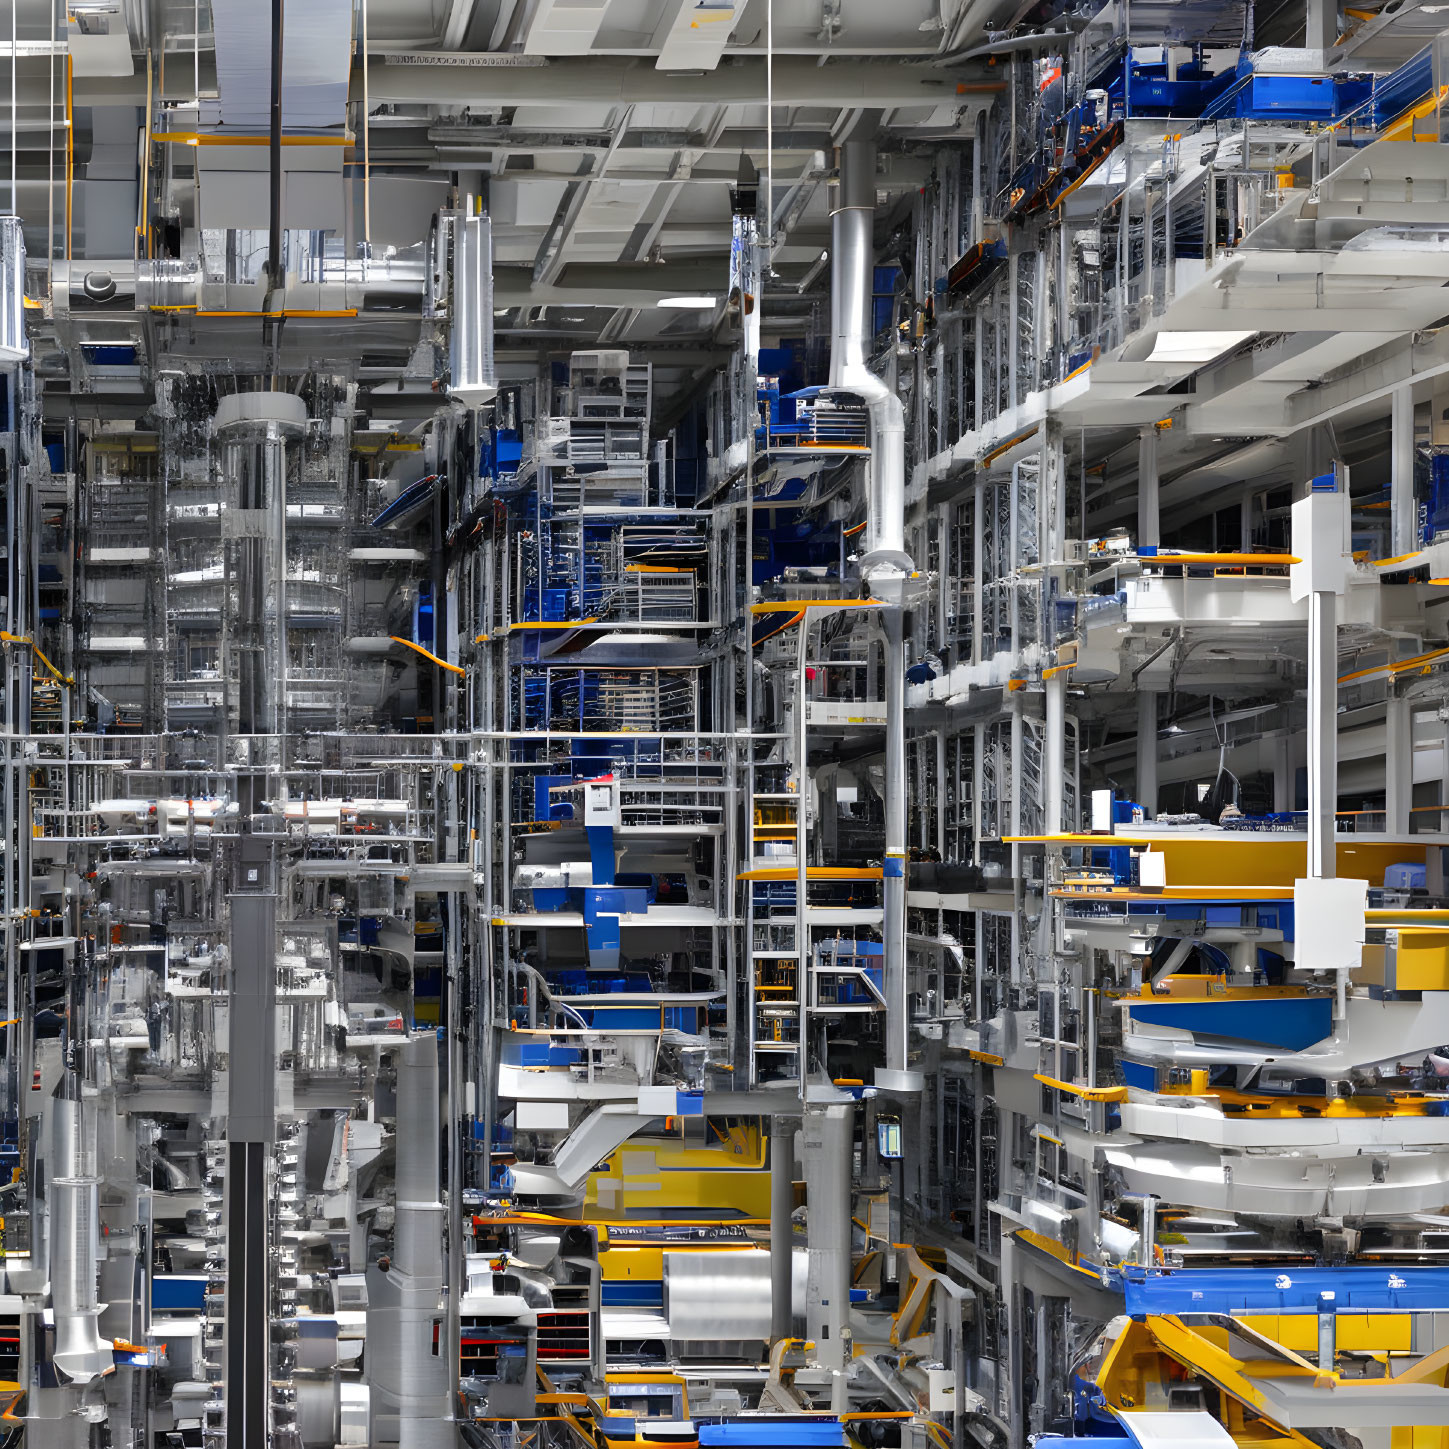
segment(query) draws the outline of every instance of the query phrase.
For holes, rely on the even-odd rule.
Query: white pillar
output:
[[[984,485],[978,476],[973,489],[972,514],[972,610],[971,659],[973,663],[980,663],[983,657],[984,563],[984,532],[986,514]]]
[[[1413,710],[1408,699],[1391,694],[1386,702],[1385,797],[1385,831],[1391,835],[1406,835],[1410,830],[1413,786]]]
[[[1044,831],[1048,834],[1060,833],[1064,828],[1065,728],[1065,702],[1068,670],[1060,669],[1045,680],[1044,800]]]
[[[1307,0],[1305,45],[1309,50],[1329,51],[1335,46],[1338,36],[1338,11],[1337,0]]]
[[[1405,384],[1396,389],[1392,396],[1391,427],[1391,508],[1392,530],[1390,554],[1395,557],[1412,552],[1417,546],[1417,502],[1414,491],[1415,437],[1414,403],[1411,385]]]
[[[770,1207],[770,1249],[772,1300],[771,1333],[772,1340],[790,1336],[793,1325],[792,1292],[794,1179],[794,1119],[777,1115],[770,1118],[770,1147],[771,1194]]]
[[[1136,542],[1138,547],[1154,547],[1160,544],[1158,455],[1158,432],[1155,425],[1147,425],[1139,435],[1138,490],[1138,521]]]
[[[1335,818],[1337,798],[1337,651],[1336,596],[1333,592],[1315,590],[1308,595],[1309,611],[1308,666],[1307,776],[1308,780],[1308,876],[1332,879],[1336,874]]]
[[[1140,690],[1137,697],[1138,712],[1137,727],[1137,766],[1136,799],[1150,818],[1155,817],[1157,810],[1158,784],[1158,710],[1159,692]]]

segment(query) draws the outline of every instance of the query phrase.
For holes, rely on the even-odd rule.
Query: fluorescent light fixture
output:
[[[673,296],[659,299],[655,306],[662,308],[684,310],[712,310],[717,304],[718,299],[713,296]]]
[[[1158,332],[1148,362],[1158,362],[1199,364],[1208,362],[1255,336],[1255,331],[1169,331]]]

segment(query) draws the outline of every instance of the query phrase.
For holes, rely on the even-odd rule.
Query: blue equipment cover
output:
[[[1149,1272],[1138,1267],[1122,1271],[1126,1310],[1130,1316],[1254,1313],[1320,1313],[1320,1294],[1333,1292],[1333,1312],[1441,1312],[1449,1310],[1449,1267],[1355,1265],[1343,1267],[1287,1266],[1280,1268],[1194,1269]]]
[[[842,1446],[846,1443],[841,1423],[831,1420],[807,1419],[753,1419],[739,1418],[718,1423],[699,1425],[699,1441],[702,1449],[712,1446],[760,1446],[764,1449],[790,1449],[795,1446]]]

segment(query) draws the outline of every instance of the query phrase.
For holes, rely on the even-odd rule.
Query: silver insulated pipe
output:
[[[111,1344],[100,1336],[97,1323],[101,1308],[97,1292],[97,1268],[99,1237],[98,1179],[90,1172],[84,1145],[94,1137],[85,1133],[84,1106],[80,1101],[60,1100],[54,1103],[54,1131],[60,1175],[51,1179],[47,1191],[49,1218],[49,1262],[55,1330],[54,1365],[60,1378],[74,1384],[87,1384],[113,1367]]]
[[[868,549],[860,567],[871,595],[884,603],[886,725],[884,809],[885,820],[883,993],[885,998],[886,1069],[877,1072],[876,1085],[887,1090],[920,1090],[921,1076],[907,1071],[906,896],[906,762],[904,708],[904,589],[914,565],[905,548],[905,483],[904,410],[899,398],[867,365],[866,350],[873,275],[873,233],[876,148],[872,141],[851,141],[840,149],[838,206],[833,214],[831,386],[861,395],[869,409],[872,445],[866,534]]]
[[[368,1269],[367,1347],[366,1372],[371,1388],[375,1442],[396,1442],[400,1449],[450,1449],[454,1442],[449,1387],[455,1368],[442,1350],[450,1335],[440,1331],[438,1351],[434,1349],[434,1323],[444,1315],[444,1240],[446,1210],[439,1197],[439,1056],[435,1034],[413,1034],[396,1052],[396,1210],[392,1254],[386,1267],[377,1262]]]
[[[496,397],[497,387],[494,358],[491,224],[488,217],[458,212],[452,215],[452,328],[450,338],[450,396],[469,407],[477,407]]]
[[[897,574],[895,593],[913,565],[905,550],[904,510],[905,506],[904,408],[893,390],[869,368],[866,357],[873,274],[873,233],[876,148],[872,141],[850,141],[840,148],[838,205],[832,216],[832,323],[831,386],[859,394],[867,404],[871,418],[872,448],[867,531],[868,550],[862,569],[872,584],[889,585],[891,572]]]

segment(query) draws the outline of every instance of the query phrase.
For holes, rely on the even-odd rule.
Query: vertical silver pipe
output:
[[[397,1223],[394,1260],[400,1272],[415,1276],[441,1275],[441,1205],[439,1199],[440,1160],[438,1134],[439,1067],[436,1037],[418,1034],[397,1055],[396,1201]]]
[[[1048,834],[1060,833],[1064,828],[1065,736],[1065,706],[1067,673],[1064,669],[1050,675],[1045,682],[1044,798],[1045,808],[1044,832]]]
[[[981,663],[983,658],[984,624],[984,530],[986,525],[985,484],[978,476],[974,483],[972,499],[972,575],[971,586],[972,608],[971,663]]]
[[[871,417],[872,443],[867,533],[869,550],[860,567],[873,596],[884,603],[886,736],[885,747],[884,993],[886,998],[887,1072],[877,1083],[908,1091],[920,1087],[905,1071],[907,1044],[905,939],[906,765],[904,706],[904,620],[901,612],[905,583],[914,566],[905,549],[904,411],[898,396],[866,364],[866,342],[873,260],[872,237],[876,156],[874,142],[849,142],[841,148],[839,202],[832,218],[832,385],[864,397]]]
[[[805,1172],[808,1209],[808,1283],[806,1313],[806,1338],[814,1342],[816,1361],[825,1367],[844,1368],[850,1363],[849,1324],[852,1159],[853,1155],[853,1106],[831,1106],[807,1112],[804,1123]]]
[[[936,757],[935,771],[936,775],[936,832],[935,845],[942,859],[946,859],[948,827],[947,743],[945,729],[938,729],[935,735]],[[954,798],[954,788],[949,795]]]
[[[1157,1250],[1155,1238],[1156,1228],[1155,1212],[1157,1199],[1155,1195],[1149,1194],[1136,1195],[1141,1214],[1140,1225],[1139,1251],[1141,1264],[1148,1268],[1154,1268]]]
[[[452,245],[452,327],[450,335],[450,395],[472,408],[497,396],[493,333],[491,222],[487,216],[470,214],[471,208],[450,214]]]
[[[86,1384],[112,1368],[111,1344],[101,1339],[98,1329],[99,1305],[97,1289],[99,1238],[98,1179],[93,1171],[94,1131],[87,1131],[84,1104],[77,1100],[56,1100],[52,1105],[56,1150],[53,1162],[59,1170],[47,1186],[49,1268],[56,1337],[53,1361],[58,1372],[70,1383]]]
[[[1415,407],[1411,383],[1396,388],[1392,396],[1391,419],[1391,500],[1392,536],[1391,555],[1399,556],[1413,551],[1417,545],[1417,503],[1415,491]]]
[[[1141,430],[1139,437],[1138,494],[1138,523],[1136,543],[1138,547],[1157,547],[1160,543],[1159,476],[1158,471],[1158,434],[1156,426],[1150,424]]]
[[[775,1341],[790,1336],[793,1327],[792,1294],[793,1212],[794,1202],[793,1163],[795,1122],[793,1118],[776,1115],[770,1118],[770,1251],[772,1300],[771,1337]]]
[[[904,722],[904,617],[899,609],[887,609],[882,616],[886,647],[885,672],[886,734],[884,809],[885,839],[883,894],[883,983],[887,1070],[891,1075],[907,1073],[909,1027],[906,958],[906,880],[907,828],[906,762]]]
[[[1411,827],[1414,760],[1413,712],[1410,700],[1397,694],[1390,694],[1386,702],[1386,747],[1385,751],[1386,805],[1385,832],[1391,835],[1407,834]]]
[[[1329,879],[1336,876],[1335,819],[1337,796],[1337,699],[1336,594],[1316,589],[1309,594],[1308,683],[1307,749],[1308,753],[1308,876]]]
[[[1318,1367],[1324,1372],[1331,1372],[1335,1369],[1336,1353],[1336,1318],[1335,1307],[1336,1293],[1330,1289],[1319,1293],[1318,1314]]]

